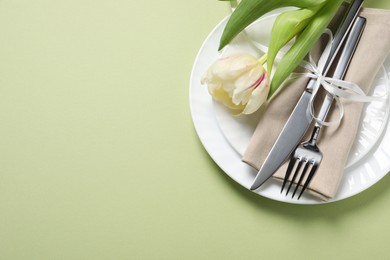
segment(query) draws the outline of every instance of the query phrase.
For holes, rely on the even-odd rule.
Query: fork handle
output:
[[[345,75],[354,53],[356,49],[366,23],[366,18],[358,16],[354,23],[348,36],[345,44],[343,48],[337,65],[333,74],[333,78],[339,79],[343,79]],[[319,112],[317,116],[319,120],[324,121],[325,120],[330,109],[332,105],[334,98],[329,92],[324,98]],[[316,121],[315,127],[320,129],[323,126]],[[317,139],[319,133],[319,129],[316,135],[311,138]]]

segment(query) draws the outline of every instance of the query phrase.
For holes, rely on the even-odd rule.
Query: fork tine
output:
[[[299,162],[294,174],[292,179],[287,190],[286,195],[288,194],[290,189],[296,178],[304,161],[303,162],[303,158],[298,158]]]
[[[287,182],[291,174],[293,168],[296,162],[297,158],[293,155],[290,160],[285,176],[283,182],[281,189],[281,193],[282,193]]]
[[[311,163],[307,162],[306,163],[303,170],[301,175],[296,186],[292,195],[292,198],[294,198],[294,194],[295,195],[305,176],[310,164]]]
[[[307,180],[306,180],[304,185],[299,195],[298,199],[299,201],[299,199],[309,184],[315,173],[318,167],[318,164],[314,164],[308,176]]]

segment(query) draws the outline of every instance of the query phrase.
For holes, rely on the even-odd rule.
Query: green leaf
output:
[[[303,31],[310,21],[311,19],[322,6],[319,5],[313,8],[305,9],[301,9],[290,11],[285,12],[279,15],[278,16],[273,26],[271,36],[268,52],[268,57],[267,61],[268,69],[268,73],[271,74],[272,67],[274,62],[274,60],[281,48],[284,46],[296,36]]]
[[[229,19],[229,20],[224,29],[220,42],[219,50],[226,46],[232,39],[254,21],[268,12],[278,8],[290,6],[294,6],[300,8],[307,8],[315,6],[323,3],[328,0],[242,0]]]
[[[269,99],[283,82],[290,74],[300,63],[309,52],[316,41],[317,41],[336,13],[343,1],[344,0],[328,0],[326,4],[313,18],[300,35],[296,40],[294,44],[283,57],[279,63],[276,70],[271,82],[271,87],[269,97]]]

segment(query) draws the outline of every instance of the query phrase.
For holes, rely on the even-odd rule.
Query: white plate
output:
[[[241,156],[248,144],[257,123],[258,114],[244,117],[232,117],[227,109],[212,100],[205,87],[200,84],[201,77],[212,62],[221,55],[217,50],[220,37],[228,18],[225,18],[210,34],[203,44],[195,60],[190,81],[190,103],[193,120],[196,130],[201,141],[208,153],[224,172],[248,190],[253,182],[257,172],[252,168],[241,161]],[[390,169],[390,131],[388,127],[388,105],[384,106],[377,103],[370,103],[365,111],[358,137],[352,152],[337,195],[329,202],[344,199],[354,195],[368,188],[385,176]],[[308,195],[302,196],[300,200],[292,199],[280,194],[280,184],[270,178],[256,193],[265,197],[280,201],[299,204],[316,204],[324,202]],[[251,30],[259,26],[263,30],[256,30],[256,40],[266,43],[270,33],[264,28],[271,28],[274,16],[270,16],[260,20],[249,28],[247,33],[251,35]],[[228,51],[239,49],[259,56],[258,50],[245,40],[245,36],[241,36],[229,46]],[[375,84],[374,93],[382,93],[386,89],[378,74]],[[390,59],[386,59],[385,67],[390,69]]]

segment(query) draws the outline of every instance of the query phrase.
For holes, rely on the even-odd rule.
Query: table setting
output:
[[[274,5],[259,1],[244,0],[239,2],[230,1],[232,12],[213,29],[201,46],[193,66],[190,81],[190,103],[192,118],[198,136],[207,152],[220,168],[237,183],[259,195],[275,200],[295,204],[320,204],[333,202],[349,198],[366,190],[381,180],[390,170],[389,94],[390,50],[390,10],[362,7],[363,1],[356,0],[348,3],[341,1],[321,1],[314,4],[309,1],[275,1]]]
[[[14,260],[79,259],[299,259],[303,257],[319,259],[383,259],[388,253],[390,205],[390,125],[389,83],[390,59],[387,54],[390,1],[386,0],[364,0],[361,7],[351,8],[353,0],[283,0],[284,4],[277,0],[209,1],[115,1],[101,0],[37,1],[1,1],[0,15],[1,47],[1,96],[0,259]],[[278,170],[259,173],[292,115],[294,124],[271,163]],[[292,113],[303,95],[306,103],[300,106],[303,113]],[[316,160],[317,167],[308,185],[304,188]],[[290,161],[296,161],[287,179],[286,174]],[[295,156],[300,145],[307,150]],[[297,172],[303,153],[312,159],[303,159]],[[347,10],[355,13],[348,19]]]

